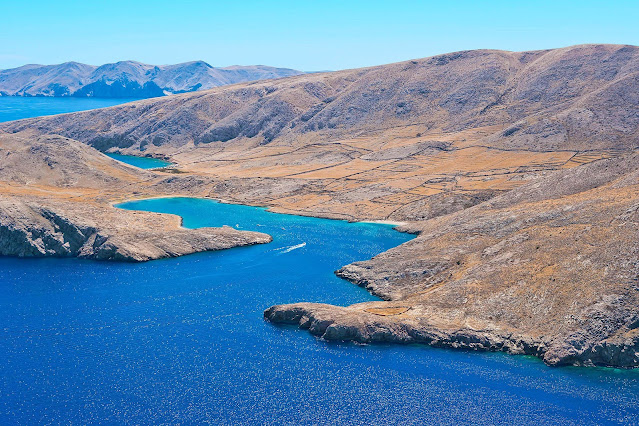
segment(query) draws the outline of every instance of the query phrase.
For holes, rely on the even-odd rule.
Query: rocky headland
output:
[[[71,202],[113,202],[129,197],[172,195],[209,197],[233,202],[268,206],[274,211],[353,220],[383,220],[405,222],[401,229],[419,236],[370,260],[344,266],[336,274],[378,295],[383,300],[345,307],[308,303],[274,306],[264,312],[272,322],[296,324],[327,340],[415,343],[532,354],[552,365],[578,364],[630,367],[639,366],[639,245],[637,238],[639,227],[639,113],[639,47],[615,45],[585,45],[553,50],[528,52],[468,51],[370,68],[296,76],[275,81],[248,83],[122,105],[105,109],[0,124],[4,137],[40,140],[54,134],[101,156],[98,151],[162,157],[177,165],[173,170],[144,172],[121,166],[93,176],[94,165],[81,173],[87,188]],[[23,191],[68,192],[63,174],[47,190],[24,182]],[[122,182],[112,193],[104,183],[114,175]]]
[[[631,367],[639,365],[639,242],[639,156],[634,154],[622,159],[603,160],[536,181],[471,208],[424,222],[407,225],[404,230],[421,233],[417,238],[367,261],[347,265],[336,272],[340,276],[367,289],[385,300],[344,307],[304,303],[271,307],[265,311],[265,317],[273,322],[295,324],[327,340],[349,340],[363,343],[380,342],[418,343],[479,350],[497,350],[539,356],[550,365],[608,365]]]
[[[2,192],[0,199],[0,254],[24,257],[75,257],[104,260],[144,261],[206,251],[270,242],[272,237],[258,232],[238,231],[230,227],[190,229],[183,228],[179,216],[121,210],[111,206],[110,201],[122,196],[139,197],[144,194],[157,195],[159,191],[145,190],[145,183],[155,179],[155,173],[142,171],[122,164],[79,142],[58,136],[45,136],[37,138],[24,138],[14,135],[0,135],[0,188]]]

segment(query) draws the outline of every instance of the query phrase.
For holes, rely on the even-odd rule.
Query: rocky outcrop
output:
[[[45,200],[33,200],[26,202],[4,197],[0,202],[0,255],[27,257],[75,257],[101,260],[142,261],[179,256],[204,251],[209,251],[270,242],[272,237],[261,233],[236,230],[230,227],[189,229],[179,227],[179,219],[157,214],[125,211],[112,208],[72,203],[55,203]]]
[[[422,343],[441,346],[503,351],[539,356],[550,365],[601,365],[623,367],[639,367],[639,242],[639,153],[627,157],[601,161],[550,175],[471,208],[424,222],[416,222],[403,226],[404,231],[421,232],[417,238],[368,260],[345,266],[336,273],[386,300],[343,307],[313,304],[295,304],[271,307],[264,316],[274,322],[296,324],[325,339],[363,342]]]

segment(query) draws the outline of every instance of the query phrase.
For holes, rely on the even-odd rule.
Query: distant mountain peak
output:
[[[209,68],[213,68],[211,65],[206,62],[202,60],[195,60],[197,61],[192,61],[184,63],[182,64],[184,65],[199,66],[203,66]]]

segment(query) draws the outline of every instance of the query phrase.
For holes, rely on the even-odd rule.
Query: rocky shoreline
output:
[[[75,257],[89,259],[139,262],[185,255],[205,251],[211,251],[256,244],[268,243],[273,240],[269,235],[257,232],[239,231],[229,227],[189,229],[179,226],[179,219],[165,215],[142,212],[130,212],[110,207],[88,206],[67,203],[27,202],[3,199],[0,203],[0,255],[23,257]]]
[[[326,341],[353,342],[365,344],[425,344],[433,347],[482,351],[500,351],[515,355],[528,355],[541,358],[548,366],[600,366],[620,368],[634,368],[639,366],[639,332],[634,338],[605,341],[581,352],[562,347],[555,347],[550,340],[540,339],[514,333],[505,333],[498,330],[463,328],[449,329],[438,326],[420,318],[408,316],[402,319],[388,318],[399,314],[385,314],[390,308],[382,307],[375,311],[374,307],[367,309],[358,304],[344,308],[331,305],[308,303],[290,304],[272,306],[264,311],[265,319],[275,324],[295,325]],[[398,309],[409,311],[400,304]]]

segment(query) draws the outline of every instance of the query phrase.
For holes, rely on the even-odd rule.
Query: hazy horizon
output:
[[[194,62],[202,61],[216,68],[223,68],[261,66],[265,66],[277,68],[292,69],[308,73],[313,73],[330,72],[348,69],[349,68],[333,69],[311,70],[304,70],[296,69],[291,67],[257,63],[221,65],[214,65],[202,59],[187,60],[182,62],[157,64],[145,62],[134,59],[125,59],[96,64],[82,62],[71,59],[71,60],[55,63],[27,63],[8,68],[0,68],[0,71],[8,69],[13,69],[31,65],[36,66],[55,66],[67,63],[80,63],[86,65],[98,67],[109,64],[124,62],[133,62],[140,63],[145,65],[164,66],[176,65]],[[449,53],[453,53],[458,51],[448,51],[431,54],[427,56],[406,58],[394,62],[401,62]],[[576,45],[566,45],[546,48],[542,49],[532,49],[526,51],[543,50],[551,50],[571,47]],[[373,66],[386,65],[393,62],[387,63],[371,64],[360,67],[352,67],[355,68],[360,68]],[[509,51],[502,49],[479,48],[475,49],[466,49],[469,50],[496,50]],[[583,43],[583,45],[594,44],[613,44],[613,43]],[[629,45],[634,46],[636,45],[625,43],[614,43],[616,45]]]
[[[93,63],[87,63],[71,59],[66,61],[54,63],[25,63],[14,67],[0,68],[0,70],[20,68],[26,66],[53,66],[62,65],[66,63],[80,63],[80,64],[98,67],[109,64],[124,62],[131,62],[140,63],[146,65],[161,66],[159,67],[165,66],[176,65],[202,61],[216,68],[229,68],[238,66],[239,67],[264,66],[275,67],[268,64],[243,64],[217,65],[213,65],[201,59],[188,60],[186,61],[171,63],[150,63],[141,61],[134,59],[123,59],[110,62],[106,62],[97,64]],[[321,71],[312,70],[309,72],[334,71],[332,70],[319,70]],[[289,67],[276,67],[279,68],[291,68]]]
[[[546,0],[532,4],[514,4],[504,1],[483,4],[467,1],[444,4],[437,2],[399,1],[391,3],[380,1],[323,2],[319,3],[286,1],[262,2],[251,0],[233,4],[197,0],[179,3],[143,0],[136,2],[117,0],[102,5],[70,0],[63,3],[34,0],[27,3],[14,2],[1,6],[5,20],[0,30],[0,69],[14,68],[27,64],[57,64],[72,61],[95,65],[128,60],[160,65],[202,60],[216,67],[239,65],[264,65],[310,71],[333,70],[371,66],[462,50],[493,49],[516,51],[548,49],[588,43],[639,44],[639,32],[633,20],[639,11],[639,3],[627,1],[607,2],[605,9],[593,1],[553,2]]]

